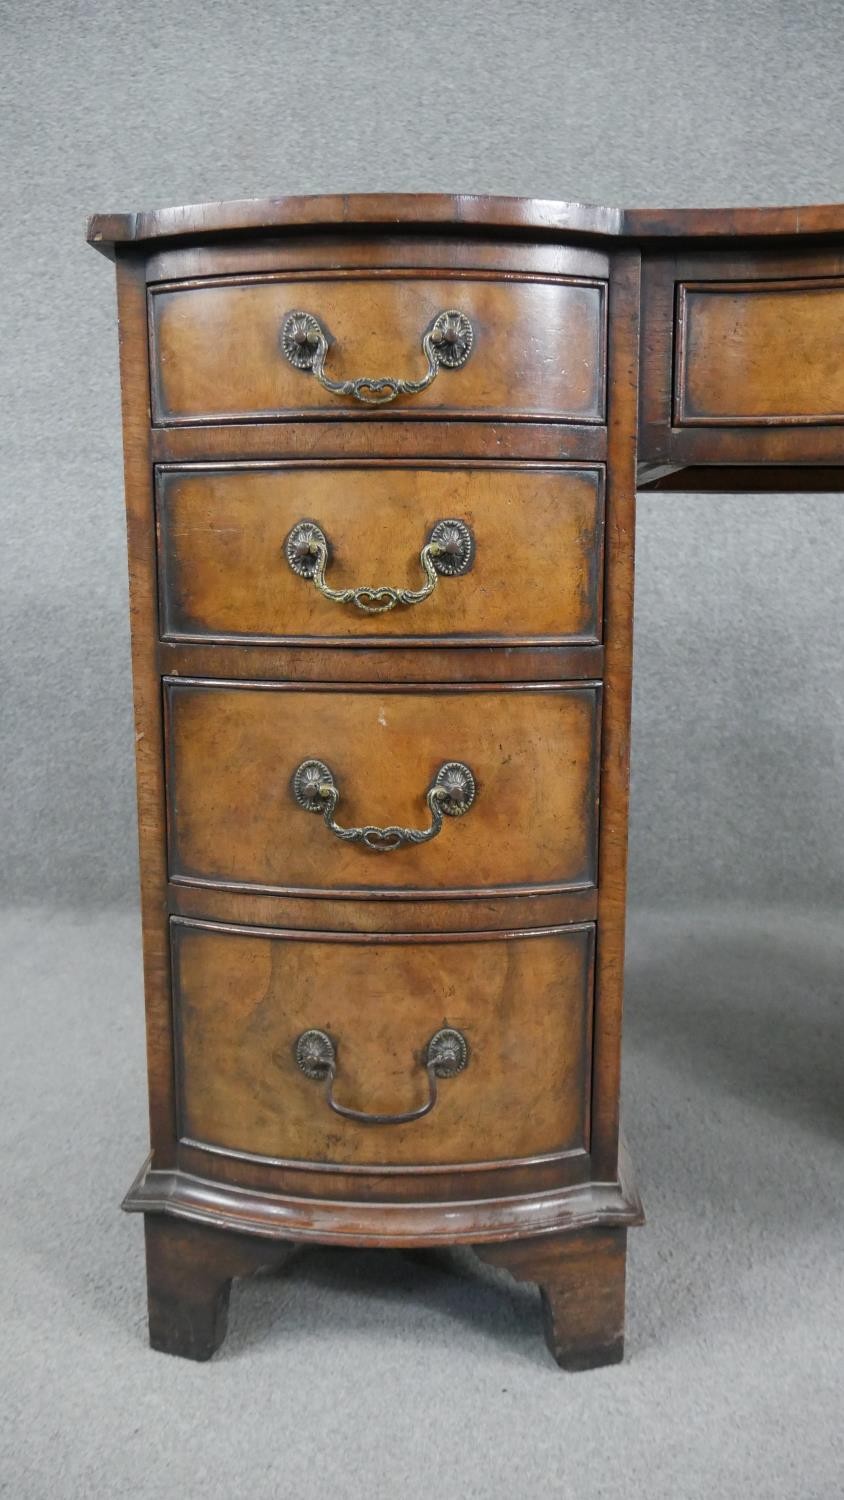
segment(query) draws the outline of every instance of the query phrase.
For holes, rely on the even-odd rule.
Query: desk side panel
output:
[[[168,920],[166,913],[167,878],[162,710],[157,651],[157,596],[152,453],[150,446],[150,390],[144,257],[133,251],[119,251],[116,261],[129,577],[143,943],[151,1140],[156,1168],[169,1168],[175,1162],[175,1129]]]

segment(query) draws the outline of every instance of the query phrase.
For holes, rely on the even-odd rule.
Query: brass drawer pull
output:
[[[308,1029],[299,1036],[295,1045],[296,1065],[305,1076],[316,1081],[325,1081],[327,1102],[332,1110],[343,1117],[364,1124],[404,1124],[421,1118],[431,1112],[437,1102],[439,1078],[453,1078],[466,1067],[469,1057],[468,1042],[461,1031],[451,1028],[442,1028],[429,1040],[425,1053],[425,1065],[429,1086],[429,1097],[421,1106],[407,1112],[396,1114],[369,1113],[353,1109],[338,1102],[333,1095],[337,1066],[337,1047],[327,1032],[317,1029]]]
[[[421,830],[391,826],[344,827],[336,823],[334,816],[340,797],[340,791],[329,768],[321,760],[309,759],[299,765],[292,778],[292,791],[298,805],[308,812],[321,813],[328,828],[334,835],[346,842],[361,842],[374,852],[390,852],[406,844],[419,844],[427,842],[439,834],[443,825],[443,816],[456,817],[463,815],[471,808],[476,792],[474,777],[468,766],[458,761],[442,764],[427,792],[426,801],[432,818],[431,827]]]
[[[281,347],[284,355],[294,368],[312,373],[325,390],[339,396],[350,396],[363,404],[376,405],[391,403],[400,395],[415,395],[430,386],[441,368],[456,369],[465,364],[471,353],[474,341],[474,329],[469,319],[459,310],[452,309],[440,312],[423,335],[421,347],[429,365],[426,374],[416,381],[384,376],[335,381],[327,375],[324,368],[329,346],[328,336],[317,318],[306,311],[291,311],[285,317],[281,332]]]
[[[426,577],[424,585],[416,590],[379,585],[333,589],[326,583],[325,574],[329,553],[328,539],[317,522],[302,519],[292,528],[284,543],[284,554],[291,569],[299,576],[312,582],[321,595],[329,601],[345,604],[351,603],[367,614],[378,614],[389,611],[399,604],[409,606],[423,602],[433,593],[439,576],[460,577],[469,570],[474,560],[474,538],[468,526],[462,520],[446,519],[436,522],[420,554],[420,562]]]

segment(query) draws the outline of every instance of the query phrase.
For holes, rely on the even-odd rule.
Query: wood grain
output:
[[[618,1363],[623,1359],[626,1261],[626,1229],[594,1229],[564,1236],[552,1235],[482,1246],[476,1251],[482,1259],[507,1268],[516,1279],[538,1283],[541,1292],[545,1337],[549,1351],[561,1368],[577,1371]]]
[[[152,1143],[155,1152],[125,1204],[146,1213],[151,1342],[192,1358],[208,1357],[223,1336],[229,1280],[277,1257],[288,1240],[383,1246],[473,1244],[541,1288],[550,1349],[570,1369],[621,1358],[626,1229],[643,1219],[619,1141],[636,444],[642,478],[669,488],[682,470],[714,487],[840,484],[844,466],[844,388],[841,362],[844,208],[629,211],[529,200],[390,194],[260,200],[94,218],[88,236],[99,249],[117,249]],[[411,582],[424,527],[446,511],[469,511],[479,541],[476,571],[436,595],[427,613],[369,624],[324,615],[319,602],[277,568],[279,548],[300,498],[331,532],[333,582]],[[477,324],[469,364],[389,409],[350,407],[283,362],[277,339],[285,311],[304,306],[328,324],[332,376],[413,375],[422,371],[421,333],[441,307],[462,306]],[[290,799],[289,776],[300,758],[327,759],[341,787],[340,821],[422,824],[426,786],[443,759],[466,759],[478,778],[476,805],[428,845],[380,856],[341,843]],[[354,1107],[403,1110],[420,1101],[424,1044],[444,1021],[466,1029],[472,1057],[426,1119],[395,1127],[342,1123],[291,1061],[296,1031],[319,1024],[337,1035],[339,1096]],[[157,640],[156,564],[159,568],[168,641]],[[179,965],[174,1036],[170,923]],[[607,465],[604,557],[599,468]],[[163,466],[155,517],[153,466]]]
[[[596,755],[600,725],[600,690],[594,685],[484,689],[456,688],[334,689],[295,684],[223,684],[169,680],[166,684],[171,875],[304,894],[317,891],[362,895],[405,888],[421,893],[518,891],[519,887],[588,885],[595,880]],[[426,793],[443,762],[465,761],[478,785],[475,803],[461,818],[445,818],[442,834],[429,842],[382,854],[332,836],[321,816],[301,810],[291,792],[291,778],[300,763],[314,756],[328,765],[342,794],[335,817],[344,826],[429,826]]]
[[[844,421],[844,277],[817,280],[721,282],[683,282],[678,286],[676,390],[674,420],[677,425],[730,425],[819,424]]]
[[[490,897],[488,893],[460,899],[441,893],[437,899],[422,900],[412,889],[385,895],[370,892],[353,900],[325,895],[294,897],[175,882],[170,885],[168,903],[172,913],[238,924],[261,925],[310,930],[382,933],[409,932],[459,932],[525,929],[593,921],[597,913],[597,893],[594,885],[565,891]]]
[[[607,280],[610,258],[603,247],[558,241],[456,233],[453,229],[421,235],[398,228],[393,232],[375,235],[362,231],[343,234],[339,243],[336,228],[202,241],[164,242],[147,257],[147,284],[203,279],[209,276],[243,276],[263,273],[336,274],[340,260],[344,268],[376,272],[406,269],[415,272],[488,272]]]
[[[190,1224],[159,1214],[151,1214],[145,1220],[149,1342],[153,1349],[202,1362],[211,1357],[226,1337],[231,1279],[250,1275],[261,1268],[276,1267],[286,1258],[288,1247],[249,1236],[228,1233],[202,1225]]]
[[[268,231],[316,228],[348,232],[359,226],[390,234],[403,225],[416,230],[443,226],[484,232],[495,229],[528,234],[535,239],[629,239],[642,242],[694,238],[710,240],[841,237],[844,233],[844,204],[777,207],[684,209],[668,208],[628,209],[566,201],[482,195],[376,193],[275,197],[164,208],[138,213],[93,214],[88,225],[88,241],[107,254],[116,243],[199,239],[240,233],[258,236]]]
[[[162,676],[215,679],[262,680],[349,684],[402,682],[420,684],[553,682],[600,679],[605,655],[602,646],[573,645],[569,646],[526,645],[523,638],[510,637],[493,645],[466,645],[421,637],[411,643],[385,638],[368,648],[355,643],[269,646],[250,642],[248,646],[218,642],[207,643],[160,642],[157,659]]]
[[[610,289],[612,325],[609,360],[610,389],[609,430],[610,462],[608,469],[605,617],[606,647],[600,758],[601,772],[601,804],[599,838],[599,890],[593,1073],[592,1149],[595,1174],[612,1180],[618,1170],[621,1045],[624,985],[629,779],[632,684],[635,487],[639,354],[640,257],[630,252],[616,258]]]
[[[601,469],[498,466],[328,465],[323,463],[158,470],[159,575],[162,635],[167,639],[276,640],[305,643],[458,638],[465,644],[508,638],[592,643],[600,640],[603,527],[603,478]],[[426,580],[418,556],[438,519],[460,518],[472,531],[476,553],[470,572],[457,579],[442,578],[424,603],[375,615],[325,600],[310,581],[297,576],[286,563],[282,547],[289,532],[302,518],[317,521],[330,543],[327,583],[335,590],[381,584],[417,590]]]
[[[587,1144],[593,929],[589,925],[524,937],[365,942],[346,938],[320,943],[270,933],[214,929],[173,920],[181,1135],[272,1158],[375,1164],[472,1162],[568,1151]],[[337,1097],[349,1107],[370,1112],[404,1112],[424,1103],[428,1090],[422,1055],[430,1038],[442,1025],[460,1028],[470,1045],[469,1065],[455,1078],[441,1081],[438,1101],[431,1114],[405,1125],[359,1124],[330,1111],[320,1084],[305,1077],[295,1065],[294,1050],[299,1033],[318,1026],[334,1039],[338,1056]]]
[[[622,217],[620,210],[575,203],[469,194],[383,194],[312,195],[251,199],[158,209],[139,213],[108,213],[92,215],[88,225],[88,242],[105,251],[115,243],[167,239],[188,240],[244,231],[256,236],[276,228],[321,228],[348,232],[356,227],[376,228],[382,233],[394,233],[398,226],[427,227],[454,226],[527,231],[536,236],[596,235],[619,232]]]
[[[414,419],[409,411],[398,421],[388,419],[383,408],[379,417],[372,413],[366,421],[344,423],[327,417],[320,420],[310,417],[306,422],[242,421],[216,427],[207,425],[152,428],[149,437],[155,463],[216,463],[282,460],[419,460],[475,459],[486,465],[491,460],[604,463],[607,452],[606,428],[582,423],[558,424],[539,421],[484,421],[451,419],[442,423]]]
[[[469,361],[459,370],[442,371],[426,390],[377,409],[377,414],[444,417],[453,415],[568,418],[599,423],[603,420],[605,297],[601,282],[434,275],[381,273],[377,278],[348,271],[332,280],[271,276],[155,286],[151,291],[153,420],[159,424],[208,422],[326,414],[368,420],[373,410],[323,389],[309,372],[293,368],[284,357],[278,340],[287,313],[299,309],[316,315],[330,340],[327,371],[335,381],[388,374],[416,380],[426,371],[421,338],[440,311],[456,307],[472,319],[476,341]]]
[[[727,250],[689,246],[646,256],[643,266],[641,384],[639,463],[643,478],[684,467],[712,469],[709,489],[721,478],[722,489],[729,493],[737,465],[755,469],[803,466],[829,470],[844,466],[844,430],[839,346],[844,282],[840,249],[817,245],[752,248],[738,244]],[[687,328],[689,310],[681,289],[690,287],[692,326]]]
[[[376,1192],[369,1200],[265,1191],[248,1186],[249,1173],[258,1174],[260,1169],[237,1162],[238,1180],[216,1179],[187,1170],[156,1170],[147,1160],[122,1205],[128,1211],[171,1215],[182,1220],[213,1225],[225,1231],[242,1230],[266,1239],[329,1243],[350,1246],[374,1245],[399,1248],[449,1244],[476,1244],[561,1231],[574,1232],[593,1227],[635,1226],[643,1222],[641,1202],[624,1170],[614,1182],[580,1181],[550,1186],[542,1193],[520,1191],[509,1196],[495,1195],[499,1177],[486,1179],[486,1192],[473,1199],[462,1198],[453,1182],[451,1196],[424,1201],[416,1180],[414,1197],[407,1201],[382,1201]]]
[[[166,919],[167,856],[166,851],[162,702],[153,623],[156,606],[156,556],[150,440],[149,377],[143,261],[136,253],[126,252],[118,260],[117,275],[125,485],[133,678],[141,908],[145,991],[150,1130],[157,1163],[166,1168],[175,1156],[175,1124],[168,929]]]

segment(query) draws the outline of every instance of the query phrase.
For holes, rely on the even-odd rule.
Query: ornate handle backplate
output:
[[[474,777],[468,766],[458,761],[442,764],[426,794],[426,801],[432,820],[429,828],[413,829],[396,826],[382,827],[371,825],[360,827],[343,827],[336,822],[334,815],[341,795],[332,773],[325,763],[316,759],[308,759],[299,765],[292,778],[292,790],[297,804],[307,812],[321,813],[328,828],[336,837],[347,842],[362,843],[375,852],[390,852],[408,844],[422,844],[439,835],[443,825],[443,816],[460,817],[471,808],[476,792]]]
[[[441,368],[456,370],[465,364],[471,354],[474,341],[474,329],[468,317],[457,309],[441,311],[423,335],[421,345],[428,367],[425,374],[416,381],[385,376],[367,377],[337,381],[326,375],[325,364],[329,347],[328,336],[317,318],[307,311],[291,311],[285,317],[281,332],[281,347],[284,355],[294,368],[312,373],[324,389],[338,396],[350,397],[364,404],[377,405],[390,403],[402,395],[415,395],[430,386]]]
[[[329,555],[329,542],[318,522],[302,519],[292,528],[284,543],[284,553],[290,567],[297,575],[310,581],[324,598],[342,604],[352,604],[365,613],[378,614],[389,611],[397,605],[415,605],[427,599],[435,589],[439,576],[456,577],[468,572],[474,558],[474,538],[469,528],[462,520],[446,519],[436,522],[420,554],[420,562],[427,581],[417,590],[379,585],[333,589],[326,582],[325,573]]]
[[[308,1029],[300,1035],[295,1044],[296,1065],[305,1076],[316,1081],[325,1081],[327,1102],[332,1110],[343,1117],[363,1124],[403,1124],[422,1118],[434,1108],[438,1094],[438,1079],[454,1077],[467,1066],[469,1055],[468,1043],[462,1032],[453,1028],[442,1028],[429,1041],[423,1057],[430,1089],[428,1099],[418,1108],[399,1114],[370,1113],[353,1109],[338,1102],[333,1095],[337,1066],[337,1046],[327,1033],[319,1029]]]

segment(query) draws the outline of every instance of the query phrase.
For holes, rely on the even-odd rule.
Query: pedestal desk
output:
[[[635,488],[839,488],[844,465],[844,208],[632,212],[556,202],[430,195],[285,198],[93,217],[88,240],[116,260],[123,402],[152,1151],[124,1204],[144,1214],[152,1346],[202,1360],[223,1340],[230,1279],[273,1264],[292,1242],[405,1248],[462,1244],[541,1288],[550,1352],[568,1369],[622,1358],[627,1230],[643,1221],[619,1132]]]

